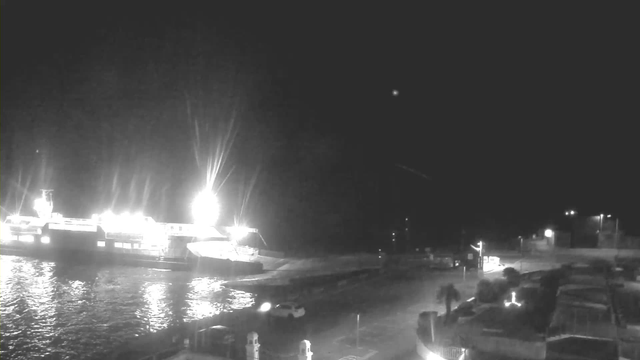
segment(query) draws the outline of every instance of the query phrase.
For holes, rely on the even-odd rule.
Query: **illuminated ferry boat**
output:
[[[213,194],[201,194],[194,203],[194,215],[201,220],[195,224],[163,223],[141,214],[126,213],[118,215],[108,212],[93,216],[89,219],[67,218],[54,212],[51,191],[43,190],[42,197],[36,200],[34,207],[38,216],[9,215],[1,227],[0,254],[31,256],[42,258],[74,258],[97,262],[106,262],[180,270],[188,270],[241,273],[253,273],[262,271],[264,262],[280,254],[260,249],[239,245],[238,241],[253,233],[259,235],[256,229],[240,227],[217,227],[212,224],[217,218],[218,205]]]

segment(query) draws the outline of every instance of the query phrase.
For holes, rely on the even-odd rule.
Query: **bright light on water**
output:
[[[27,358],[102,359],[107,352],[137,335],[217,314],[254,305],[254,295],[244,292],[227,289],[221,286],[221,280],[213,277],[194,277],[189,273],[127,267],[108,267],[102,268],[92,265],[71,265],[10,256],[0,256],[0,316],[2,323],[0,338],[2,342],[2,358]]]

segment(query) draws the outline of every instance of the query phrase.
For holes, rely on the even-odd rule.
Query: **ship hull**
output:
[[[253,262],[235,261],[223,258],[208,258],[197,256],[190,252],[187,245],[193,240],[177,237],[168,239],[168,243],[161,246],[150,246],[134,239],[105,239],[103,231],[83,232],[46,229],[46,236],[37,233],[14,235],[9,239],[3,239],[0,245],[0,254],[5,255],[27,256],[52,261],[75,262],[86,262],[99,265],[114,265],[137,266],[178,271],[186,271],[223,276],[228,276],[259,273],[263,271],[262,264]]]

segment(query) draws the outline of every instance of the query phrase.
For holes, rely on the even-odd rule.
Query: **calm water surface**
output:
[[[190,273],[128,267],[102,267],[87,265],[54,263],[30,258],[10,256],[0,256],[0,359],[100,359],[107,352],[119,344],[138,335],[166,328],[170,325],[203,318],[227,311],[253,306],[254,294],[223,288],[221,278],[199,276]]]

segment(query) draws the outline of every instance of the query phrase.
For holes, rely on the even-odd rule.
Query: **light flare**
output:
[[[193,124],[192,139],[194,155],[196,161],[196,165],[201,169],[205,171],[205,181],[204,192],[217,193],[229,177],[233,170],[232,168],[222,181],[218,181],[218,178],[225,165],[234,141],[238,131],[237,125],[235,127],[236,114],[235,105],[231,115],[231,119],[226,128],[221,131],[217,132],[209,127],[210,122],[205,122],[203,128],[201,125],[195,111],[192,111],[191,100],[188,93],[185,93],[186,102],[187,120]],[[203,149],[202,144],[211,144],[208,149]],[[223,137],[219,139],[218,133],[224,133]],[[206,165],[201,160],[202,158],[206,158]],[[211,223],[210,219],[204,223]]]
[[[229,236],[231,240],[236,242],[240,240],[245,238],[251,231],[251,229],[247,227],[243,226],[237,226],[237,225],[228,228]]]
[[[272,306],[272,304],[268,302],[266,302],[262,304],[258,310],[260,312],[267,312],[271,310]]]
[[[206,190],[199,193],[194,200],[192,207],[194,222],[196,225],[211,226],[215,225],[219,215],[219,204],[215,195],[211,192]]]

